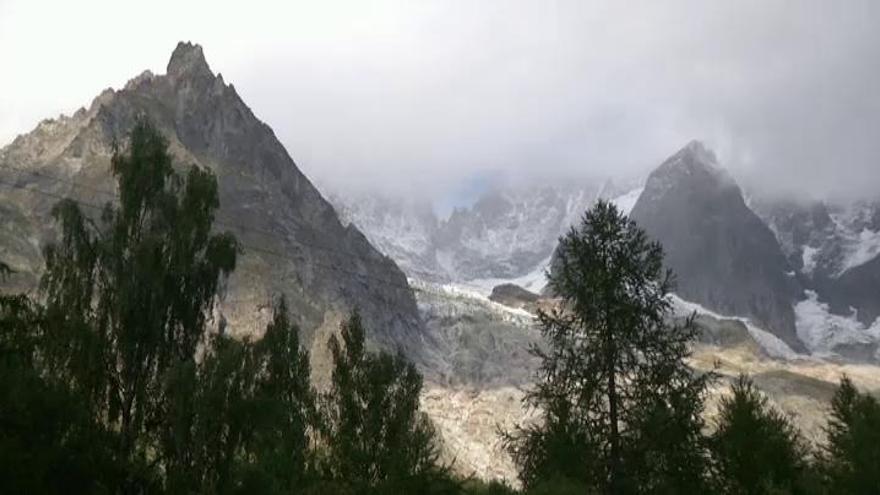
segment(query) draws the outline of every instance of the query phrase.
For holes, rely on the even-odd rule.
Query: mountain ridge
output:
[[[40,248],[53,237],[48,211],[58,198],[69,196],[85,205],[110,201],[116,188],[108,166],[114,143],[120,142],[136,119],[146,117],[167,137],[176,166],[195,164],[212,170],[217,178],[221,204],[217,218],[222,228],[231,230],[246,247],[236,271],[231,277],[219,307],[230,328],[243,334],[258,334],[269,315],[266,308],[274,297],[283,293],[304,330],[306,341],[319,345],[350,309],[360,308],[375,344],[401,348],[416,357],[425,338],[414,297],[405,277],[392,260],[372,247],[366,237],[353,226],[343,226],[331,205],[297,167],[269,126],[258,119],[223,77],[213,74],[199,45],[181,42],[174,50],[165,76],[144,72],[118,90],[106,89],[88,106],[67,117],[43,121],[32,132],[19,136],[0,152],[0,174],[9,187],[0,189],[3,218],[9,219],[0,227],[0,252],[20,273],[6,288],[33,288],[42,268]]]

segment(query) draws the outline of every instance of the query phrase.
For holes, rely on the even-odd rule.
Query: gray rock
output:
[[[540,296],[517,285],[510,283],[506,283],[494,287],[489,297],[490,300],[509,307],[525,309],[534,313],[537,307]]]
[[[425,339],[415,300],[405,277],[392,260],[375,250],[356,227],[342,224],[330,204],[296,166],[269,126],[257,119],[232,86],[210,70],[200,46],[181,42],[174,51],[165,75],[142,74],[117,91],[105,90],[89,107],[70,116],[44,122],[0,151],[0,212],[0,255],[20,270],[20,275],[9,283],[13,289],[32,286],[42,269],[41,246],[54,235],[48,213],[58,198],[69,196],[94,206],[113,200],[115,185],[108,166],[114,140],[122,140],[137,117],[144,115],[155,123],[168,139],[178,165],[196,164],[211,169],[218,178],[221,204],[216,228],[233,232],[244,245],[244,253],[228,285],[220,308],[232,333],[257,334],[264,328],[268,304],[275,295],[284,294],[305,333],[306,342],[319,334],[323,340],[349,310],[358,307],[366,321],[372,342],[417,355]]]
[[[793,278],[787,275],[791,269],[773,233],[746,205],[738,185],[717,163],[715,156],[700,143],[693,142],[668,159],[649,176],[645,189],[633,209],[631,217],[664,247],[666,263],[677,275],[677,293],[684,299],[695,302],[719,313],[749,317],[758,325],[771,331],[798,352],[806,349],[797,337],[792,303],[800,296],[801,289]]]

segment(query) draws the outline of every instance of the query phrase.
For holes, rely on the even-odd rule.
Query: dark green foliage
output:
[[[506,484],[496,481],[487,482],[479,479],[467,479],[462,484],[462,493],[469,495],[514,495],[518,492]]]
[[[435,431],[425,415],[418,411],[422,377],[401,355],[365,353],[363,328],[356,314],[343,328],[343,345],[331,340],[334,363],[333,386],[320,412],[310,381],[309,355],[300,346],[298,331],[281,300],[262,339],[256,342],[209,334],[210,318],[223,278],[235,268],[238,246],[232,235],[212,232],[213,216],[219,205],[216,181],[210,172],[193,167],[182,177],[173,170],[165,139],[145,120],[133,128],[126,153],[116,150],[111,165],[119,186],[119,204],[107,204],[98,219],[87,216],[73,200],[60,201],[52,212],[60,227],[58,241],[45,249],[46,271],[41,283],[45,308],[22,296],[0,298],[0,486],[2,493],[86,492],[139,493],[458,493],[460,487],[439,463]],[[319,467],[315,451],[330,453]],[[8,266],[0,263],[0,276],[9,275]]]
[[[114,461],[107,446],[113,443],[113,435],[105,431],[88,416],[86,406],[81,399],[72,394],[61,384],[38,372],[42,337],[38,330],[41,324],[41,309],[23,296],[0,296],[0,493],[102,493],[118,483],[122,470]]]
[[[245,489],[262,493],[286,493],[306,482],[310,462],[308,436],[314,412],[314,395],[309,382],[308,354],[300,349],[297,328],[290,323],[283,300],[279,305],[263,339],[255,344],[221,335],[212,336],[207,354],[198,365],[188,361],[170,372],[170,388],[173,392],[169,419],[163,437],[162,449],[166,454],[167,485],[170,492],[228,493]]]
[[[584,216],[582,223],[561,239],[549,284],[562,301],[561,309],[539,314],[542,331],[549,345],[546,349],[532,349],[542,362],[536,387],[527,394],[528,404],[541,409],[545,418],[542,424],[520,428],[505,436],[506,444],[520,470],[521,479],[527,488],[559,477],[591,487],[596,492],[625,493],[692,493],[704,490],[707,454],[701,433],[703,396],[709,376],[694,376],[683,360],[689,355],[688,345],[697,333],[690,320],[685,326],[670,326],[665,322],[671,308],[668,296],[673,284],[671,274],[663,269],[662,247],[649,241],[644,232],[609,203],[601,201]]]
[[[822,470],[830,492],[837,494],[859,494],[880,493],[880,404],[875,397],[858,391],[848,377],[843,377],[832,401],[832,411],[827,430],[827,444],[821,456]]]
[[[112,168],[119,184],[119,205],[107,204],[98,223],[85,216],[74,201],[61,201],[52,211],[60,227],[59,242],[45,248],[46,272],[41,284],[46,297],[47,328],[57,337],[47,356],[48,367],[88,400],[91,415],[112,426],[119,435],[118,451],[120,458],[153,466],[161,461],[160,432],[170,404],[169,372],[192,361],[203,337],[222,277],[234,269],[237,250],[236,240],[229,234],[212,234],[213,213],[219,205],[216,181],[211,173],[192,166],[184,179],[173,172],[165,138],[143,120],[132,129],[127,153],[114,153]]]
[[[323,425],[327,449],[325,469],[331,478],[338,480],[358,492],[376,490],[380,493],[442,493],[447,470],[438,464],[439,450],[435,431],[427,417],[419,411],[419,395],[422,385],[422,378],[413,365],[400,356],[382,352],[375,354],[366,351],[363,323],[356,312],[341,327],[341,344],[335,335],[330,338],[329,346],[334,366],[330,391],[324,398]]]
[[[712,450],[716,461],[720,486],[724,493],[744,494],[805,493],[802,484],[807,466],[806,456],[807,450],[799,434],[789,419],[770,405],[767,399],[744,374],[734,382],[731,389],[732,395],[721,398],[716,428],[711,439]]]

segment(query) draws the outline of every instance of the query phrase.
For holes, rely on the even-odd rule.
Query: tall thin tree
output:
[[[601,493],[693,492],[703,489],[705,453],[701,432],[703,424],[701,413],[708,375],[696,376],[685,364],[696,330],[691,320],[680,326],[670,325],[672,274],[663,268],[662,246],[649,240],[646,234],[609,202],[600,201],[584,215],[582,222],[561,238],[549,279],[550,287],[560,300],[559,308],[538,315],[546,346],[532,349],[541,360],[537,385],[525,396],[528,404],[543,412],[543,422],[506,433],[504,440],[520,469],[520,478],[527,487],[556,476],[579,480]]]

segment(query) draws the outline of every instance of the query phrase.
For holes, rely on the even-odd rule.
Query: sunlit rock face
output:
[[[308,341],[315,332],[330,332],[345,312],[359,307],[374,343],[391,347],[400,347],[416,356],[425,337],[414,298],[405,277],[392,260],[373,248],[355,226],[341,224],[334,209],[297,167],[270,127],[254,115],[232,86],[211,71],[200,46],[181,42],[172,54],[165,76],[147,72],[131,80],[122,90],[106,90],[89,105],[70,116],[46,121],[0,150],[0,212],[0,255],[19,272],[7,283],[9,289],[33,288],[42,269],[41,247],[54,235],[49,210],[59,198],[70,196],[82,202],[87,212],[97,216],[95,207],[113,199],[115,184],[109,169],[113,140],[122,142],[137,117],[147,116],[167,138],[177,165],[198,165],[213,170],[219,182],[220,202],[216,228],[232,231],[244,245],[237,269],[227,284],[220,310],[228,331],[244,334],[259,334],[271,312],[266,309],[275,297],[284,294]]]

